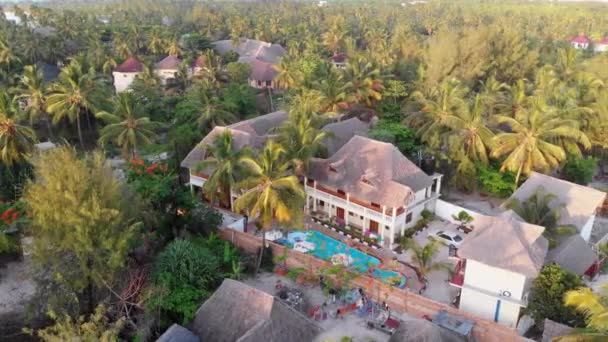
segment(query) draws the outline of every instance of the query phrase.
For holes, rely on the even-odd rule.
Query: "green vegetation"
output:
[[[13,8],[21,25],[0,17],[0,201],[0,215],[13,208],[0,222],[0,250],[18,252],[21,231],[32,235],[36,275],[38,315],[53,308],[59,325],[69,331],[91,322],[91,337],[103,330],[114,332],[112,322],[122,322],[119,337],[153,340],[169,323],[188,321],[201,301],[210,294],[223,276],[238,278],[272,258],[268,251],[260,251],[257,259],[247,264],[230,244],[219,241],[213,233],[221,223],[221,215],[195,198],[180,180],[180,163],[195,145],[213,129],[275,110],[287,110],[290,118],[258,152],[242,147],[239,138],[223,132],[206,147],[207,160],[197,171],[210,173],[202,194],[215,203],[247,214],[263,231],[276,224],[292,227],[302,223],[303,190],[300,183],[312,158],[327,156],[322,141],[333,138],[320,129],[329,121],[355,117],[375,123],[369,136],[394,144],[407,157],[445,175],[444,184],[452,188],[506,198],[532,171],[552,174],[560,170],[565,178],[586,185],[592,178],[597,165],[606,164],[608,141],[608,55],[573,49],[566,40],[582,32],[595,42],[608,31],[605,4],[574,4],[510,1],[435,1],[402,7],[399,2],[333,2],[321,8],[310,2],[209,2],[135,0],[119,2],[62,2]],[[288,52],[276,64],[278,89],[255,89],[249,86],[250,66],[238,62],[237,53],[217,54],[210,42],[227,39],[237,43],[243,37],[281,44]],[[537,196],[512,208],[529,222],[546,225],[549,239],[566,230],[546,207],[549,197]],[[126,94],[114,94],[112,71],[131,56],[143,62],[143,69]],[[191,280],[158,263],[178,253],[176,245],[206,259],[191,261],[204,272]],[[554,299],[563,294],[562,287],[539,299],[535,310],[548,309],[534,317],[568,317]],[[155,71],[155,64],[168,55],[180,58],[174,81],[163,83]],[[103,159],[120,155],[128,160],[125,183],[117,181]],[[434,246],[414,247],[423,273],[431,269]],[[70,146],[38,155],[34,143],[48,140]],[[426,215],[404,234],[409,238],[425,227],[430,217]],[[104,303],[109,321],[97,320],[93,309]],[[201,71],[194,76],[188,69],[195,60]],[[150,162],[145,160],[166,153],[168,160]],[[343,68],[334,66],[332,59],[344,57]],[[74,336],[48,329],[49,336]],[[551,278],[569,279],[561,273]],[[365,242],[378,243],[362,235]]]
[[[569,291],[585,286],[579,276],[568,271],[562,269],[557,265],[551,265],[549,266],[544,266],[538,276],[533,282],[531,290],[528,305],[525,311],[532,316],[537,326],[540,326],[545,318],[573,327],[583,327],[585,322],[584,316],[571,307],[564,305],[563,300],[565,294]]]

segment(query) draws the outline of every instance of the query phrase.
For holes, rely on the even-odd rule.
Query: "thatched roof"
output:
[[[498,216],[478,216],[472,223],[474,230],[467,235],[458,250],[458,255],[462,258],[471,259],[493,267],[502,268],[531,277],[535,277],[543,266],[548,247],[548,240],[542,236],[545,227],[525,223],[511,211],[507,211]]]
[[[275,341],[308,342],[313,340],[321,331],[320,327],[301,313],[288,306],[269,294],[237,281],[226,278],[220,287],[198,310],[191,329],[202,341],[227,342],[270,342]]]
[[[280,45],[257,40],[243,38],[235,45],[232,40],[223,40],[212,43],[214,49],[218,54],[223,55],[230,51],[236,52],[240,57],[239,62],[244,63],[248,63],[254,59],[268,63],[277,63],[282,56],[286,54],[287,51]]]
[[[547,253],[546,263],[555,263],[559,265],[563,268],[578,275],[583,275],[594,263],[598,261],[598,257],[589,244],[585,242],[581,235],[575,234],[561,241],[559,245]]]
[[[327,149],[329,155],[333,155],[349,141],[354,135],[367,136],[369,129],[369,125],[355,117],[349,119],[325,125],[321,130],[331,133],[331,137],[325,138],[323,142]]]
[[[399,327],[390,338],[388,342],[462,342],[466,341],[464,338],[425,319],[412,319],[414,318],[402,321]]]
[[[157,340],[156,342],[198,342],[201,340],[189,330],[177,324],[173,324],[170,328],[165,331]]]
[[[159,70],[178,70],[181,63],[181,59],[176,56],[170,55],[159,61],[156,65],[156,69]]]
[[[256,81],[271,81],[280,73],[275,69],[273,64],[261,61],[254,59],[249,63],[251,67],[251,72],[249,78]]]
[[[308,177],[329,188],[340,189],[358,199],[396,208],[404,206],[411,202],[414,198],[415,192],[432,185],[433,180],[399,151],[394,145],[364,137],[355,135],[350,140],[328,159],[312,159],[309,168]]]
[[[227,130],[231,132],[235,149],[240,149],[245,146],[248,146],[255,149],[263,147],[264,143],[273,136],[270,132],[273,128],[277,127],[289,117],[286,112],[278,111],[230,125],[225,127],[217,126],[209,133],[202,140],[184,159],[181,163],[181,166],[187,168],[194,168],[198,163],[204,159],[205,152],[208,145],[213,144],[214,140],[222,133]]]
[[[530,176],[512,195],[509,199],[516,199],[520,201],[525,201],[540,189],[555,195],[555,199],[550,202],[549,207],[554,208],[563,205],[563,207],[560,211],[560,218],[558,224],[562,226],[569,225],[573,225],[580,230],[603,202],[607,193],[589,187],[580,185],[539,173],[533,172]]]

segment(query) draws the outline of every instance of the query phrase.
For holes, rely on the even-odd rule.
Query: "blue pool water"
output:
[[[294,231],[289,233],[287,237],[279,241],[281,243],[293,248],[296,243],[304,241],[312,243],[316,246],[310,253],[319,258],[330,261],[334,255],[341,254],[349,256],[350,262],[350,267],[360,272],[367,272],[370,268],[374,269],[372,275],[386,283],[400,287],[405,286],[406,278],[401,274],[395,271],[380,269],[377,268],[381,263],[379,259],[369,255],[355,248],[350,247],[346,244],[330,237],[324,234],[313,230],[314,231]]]

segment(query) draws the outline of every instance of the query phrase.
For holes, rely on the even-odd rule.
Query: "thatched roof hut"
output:
[[[314,322],[299,312],[280,301],[271,295],[240,282],[226,278],[220,287],[198,310],[191,329],[202,341],[227,342],[269,342],[276,341],[307,342],[311,341],[321,332],[321,328]]]

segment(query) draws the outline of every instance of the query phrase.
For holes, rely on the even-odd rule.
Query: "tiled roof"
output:
[[[394,145],[355,135],[350,140],[328,159],[312,159],[309,168],[308,177],[316,181],[320,184],[335,189],[340,189],[358,199],[396,208],[409,204],[414,198],[415,192],[432,185],[433,180],[400,152]]]
[[[596,41],[596,45],[608,45],[608,37],[605,37],[603,38],[597,42]]]
[[[590,43],[590,40],[586,37],[584,35],[580,35],[575,37],[574,37],[570,39],[570,42],[573,43],[577,43],[586,44]]]
[[[367,136],[369,129],[369,125],[355,117],[345,120],[328,124],[321,129],[324,131],[328,132],[332,135],[324,139],[323,143],[326,147],[329,155],[333,155],[335,153],[351,139],[354,135]]]
[[[142,72],[144,67],[142,63],[135,57],[131,56],[128,58],[113,71],[127,73],[131,73]]]
[[[239,43],[235,46],[232,40],[223,40],[214,42],[213,47],[218,54],[223,55],[230,51],[234,51],[242,58],[247,57],[270,63],[276,63],[279,61],[280,57],[286,54],[286,50],[279,44],[274,44],[257,40],[247,39],[240,39]],[[241,59],[239,62],[243,62]]]
[[[181,59],[175,56],[171,55],[169,55],[162,60],[156,64],[156,69],[161,70],[176,70],[178,69],[180,64],[181,64]]]

